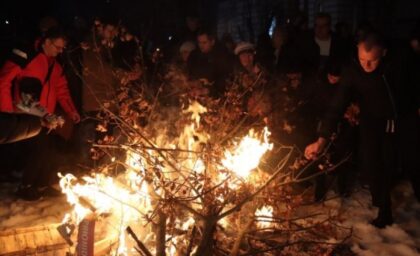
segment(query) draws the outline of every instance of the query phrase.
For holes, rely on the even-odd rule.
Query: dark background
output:
[[[158,41],[163,41],[181,29],[185,24],[185,15],[198,15],[207,24],[215,28],[220,36],[224,33],[230,33],[235,40],[255,40],[256,35],[266,31],[274,16],[278,23],[285,23],[301,9],[309,18],[309,25],[312,26],[314,15],[320,11],[329,12],[333,19],[333,25],[337,22],[342,21],[347,22],[354,31],[361,22],[369,22],[385,33],[387,37],[405,39],[418,21],[420,14],[420,0],[414,0],[155,0],[151,1],[139,0],[53,0],[34,1],[10,0],[0,2],[0,53],[2,57],[15,38],[30,38],[35,36],[38,30],[38,21],[45,16],[51,16],[57,19],[63,27],[71,28],[76,22],[80,25],[89,26],[95,16],[104,17],[128,23],[139,36],[147,36],[149,40]]]

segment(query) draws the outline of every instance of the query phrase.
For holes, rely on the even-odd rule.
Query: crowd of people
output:
[[[35,137],[11,146],[19,148],[19,154],[25,153],[24,161],[9,160],[12,169],[21,169],[23,173],[17,195],[26,200],[36,200],[43,196],[57,194],[50,185],[58,165],[54,160],[57,155],[57,136],[71,138],[71,127],[50,135],[51,123],[45,118],[57,113],[55,105],[59,105],[67,124],[78,124],[73,137],[81,162],[88,162],[90,143],[97,139],[97,117],[109,101],[113,99],[120,84],[140,80],[145,81],[154,96],[159,89],[159,82],[169,70],[176,70],[189,81],[199,81],[200,88],[186,88],[195,95],[206,95],[214,99],[223,98],[231,88],[242,92],[242,111],[252,117],[259,118],[270,127],[273,140],[285,145],[294,145],[303,152],[305,159],[316,160],[327,148],[332,152],[330,162],[343,162],[336,171],[339,194],[348,196],[356,179],[364,180],[371,191],[373,205],[379,208],[378,217],[371,223],[380,228],[393,223],[390,194],[395,181],[404,176],[411,180],[416,197],[420,200],[420,173],[418,160],[420,153],[420,29],[414,31],[409,42],[387,40],[371,26],[363,24],[353,36],[348,24],[338,23],[333,32],[330,14],[320,13],[315,17],[313,29],[309,29],[305,19],[276,27],[271,35],[262,33],[256,44],[249,42],[236,42],[227,34],[219,41],[214,32],[201,24],[198,17],[187,17],[185,30],[174,36],[169,43],[158,48],[136,36],[128,26],[96,18],[93,26],[80,37],[71,37],[53,24],[42,29],[42,34],[33,42],[26,42],[25,47],[14,47],[11,56],[0,70],[0,143],[9,143],[35,136]],[[330,187],[327,174],[316,177],[314,201],[322,201]],[[40,118],[20,114],[28,96],[46,111]],[[164,88],[163,92],[175,98],[177,88]],[[9,151],[10,145],[1,149]]]

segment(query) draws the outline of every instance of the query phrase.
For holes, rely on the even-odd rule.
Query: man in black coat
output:
[[[349,196],[351,191],[351,186],[353,183],[356,167],[352,156],[355,151],[357,143],[358,125],[357,112],[358,108],[356,103],[352,103],[347,109],[345,114],[338,120],[338,124],[334,129],[335,136],[333,142],[329,148],[328,159],[329,164],[335,164],[342,163],[334,168],[333,175],[335,179],[331,179],[324,173],[316,178],[314,199],[318,202],[322,201],[325,197],[332,182],[336,180],[338,193],[343,196]],[[341,66],[339,62],[333,61],[329,61],[326,67],[326,71],[319,74],[311,81],[315,84],[311,87],[315,88],[308,106],[311,110],[311,114],[316,120],[317,128],[320,121],[322,123],[325,114],[329,109],[332,100],[340,87],[341,71]],[[311,140],[316,139],[311,137]]]
[[[232,72],[233,70],[233,55],[230,54],[225,47],[217,43],[214,35],[207,30],[199,30],[197,37],[197,41],[199,49],[194,50],[191,54],[188,60],[187,67],[190,79],[196,80],[201,79],[206,79],[210,85],[209,91],[211,96],[216,98],[222,95],[225,89],[225,81]]]
[[[308,159],[315,159],[323,149],[337,122],[341,117],[352,96],[356,98],[360,105],[360,148],[362,171],[366,176],[372,196],[372,203],[379,208],[378,217],[372,221],[373,225],[382,228],[393,223],[390,195],[393,176],[400,166],[419,166],[403,163],[399,166],[399,160],[414,161],[418,156],[418,147],[417,143],[419,134],[412,127],[419,125],[420,103],[415,93],[419,84],[409,80],[409,68],[404,65],[409,62],[398,59],[391,60],[388,55],[385,59],[387,51],[380,36],[374,33],[368,33],[365,37],[360,39],[358,46],[358,61],[353,62],[343,71],[341,84],[334,98],[320,129],[320,136],[317,141],[306,148],[305,155]],[[417,197],[420,198],[419,177],[418,171],[411,170],[413,185]],[[408,137],[412,140],[403,139]],[[401,158],[402,154],[406,158]]]
[[[332,32],[331,27],[331,16],[327,13],[318,13],[315,18],[314,25],[314,30],[313,37],[314,45],[318,47],[311,49],[317,51],[318,68],[319,71],[324,71],[327,66],[327,63],[331,61],[343,63],[349,58],[350,54],[350,49],[347,49],[345,43],[336,35]]]

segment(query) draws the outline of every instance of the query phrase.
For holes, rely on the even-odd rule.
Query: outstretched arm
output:
[[[69,91],[67,81],[64,75],[62,72],[54,84],[57,93],[57,97],[58,101],[63,109],[76,124],[80,121],[80,116],[75,107]]]
[[[41,118],[35,116],[24,114],[4,113],[0,113],[0,144],[11,143],[30,138],[36,136],[40,132],[42,127],[41,124]]]
[[[319,133],[319,138],[313,143],[307,146],[305,150],[305,157],[309,159],[314,159],[323,151],[327,141],[331,136],[335,130],[339,121],[342,117],[346,107],[349,103],[351,98],[352,91],[353,75],[349,70],[344,70],[342,76],[338,90],[334,96],[328,111],[325,115],[319,126],[318,135]]]

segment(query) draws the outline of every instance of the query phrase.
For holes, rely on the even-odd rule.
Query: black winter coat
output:
[[[225,84],[226,80],[233,70],[233,56],[222,46],[216,44],[210,52],[206,54],[202,53],[199,49],[194,50],[189,57],[187,66],[190,79],[196,80],[204,78],[214,85],[210,89],[210,94],[215,97],[221,96],[225,89]]]
[[[38,135],[42,128],[41,126],[41,122],[39,117],[23,114],[0,113],[0,144],[4,144],[11,143],[30,138]]]
[[[419,83],[410,79],[412,70],[407,66],[408,62],[400,59],[383,59],[376,70],[367,74],[356,60],[350,63],[343,71],[341,78],[340,85],[332,101],[331,106],[324,119],[319,133],[323,137],[329,137],[343,115],[345,109],[353,97],[360,105],[360,114],[361,124],[365,120],[386,120],[397,120],[416,113],[420,107],[417,92]]]

